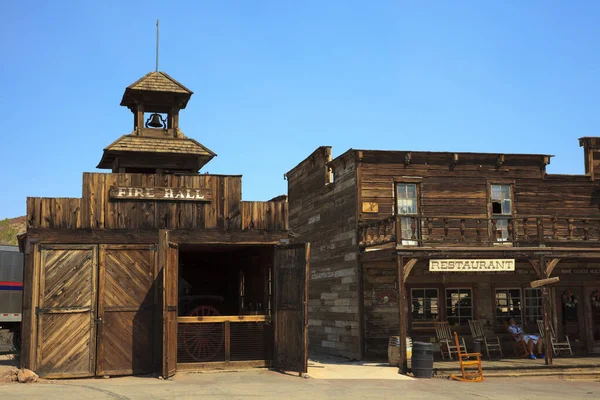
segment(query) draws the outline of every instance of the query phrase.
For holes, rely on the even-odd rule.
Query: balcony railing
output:
[[[537,216],[522,216],[507,218],[488,218],[444,216],[404,216],[398,215],[379,220],[359,223],[359,244],[362,248],[396,242],[401,245],[411,246],[490,246],[503,244],[521,247],[526,246],[563,245],[579,242],[584,243],[597,242],[600,246],[600,218]],[[401,228],[404,219],[404,234]]]

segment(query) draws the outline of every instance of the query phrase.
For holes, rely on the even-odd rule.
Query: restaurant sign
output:
[[[442,260],[429,260],[429,271],[436,272],[486,272],[515,271],[515,259],[478,259],[470,260],[444,259]]]
[[[174,201],[183,201],[210,202],[212,199],[212,191],[209,189],[176,188],[160,187],[133,187],[111,186],[109,192],[109,198],[113,200],[151,200]]]

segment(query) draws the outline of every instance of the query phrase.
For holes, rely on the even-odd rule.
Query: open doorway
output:
[[[270,277],[273,259],[273,247],[259,246],[185,247],[181,245],[179,253],[179,278],[178,287],[179,299],[178,316],[210,316],[269,315],[271,300],[269,291]]]
[[[273,335],[270,317],[273,298],[271,288],[274,246],[246,246],[234,245],[212,246],[191,246],[179,245],[177,363],[197,363],[260,360],[264,361],[272,359]]]

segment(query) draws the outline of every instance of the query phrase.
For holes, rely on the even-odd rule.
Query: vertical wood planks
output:
[[[255,230],[278,231],[282,231],[287,229],[287,221],[288,203],[284,201],[256,202],[249,201],[241,201],[241,216],[242,230]]]
[[[27,224],[28,228],[59,228],[76,229],[82,227],[81,208],[81,199],[73,198],[27,198]]]
[[[241,200],[242,194],[241,189],[241,177],[236,176],[234,177],[226,177],[227,185],[227,212],[226,219],[227,229],[232,230],[241,230]]]
[[[288,205],[286,201],[256,202],[241,202],[241,176],[148,174],[118,173],[83,173],[83,198],[27,198],[27,224],[29,228],[104,229],[208,229],[231,230],[235,231],[251,229],[257,230],[278,231],[287,230]],[[177,201],[128,200],[110,201],[108,195],[111,186],[142,187],[205,188],[210,189],[213,194],[213,201],[200,203]]]

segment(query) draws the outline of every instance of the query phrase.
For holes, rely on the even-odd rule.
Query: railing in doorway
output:
[[[230,316],[178,317],[177,352],[177,361],[179,369],[210,368],[210,365],[233,364],[237,366],[268,366],[273,355],[273,332],[270,317],[262,315],[241,315],[239,316]]]

